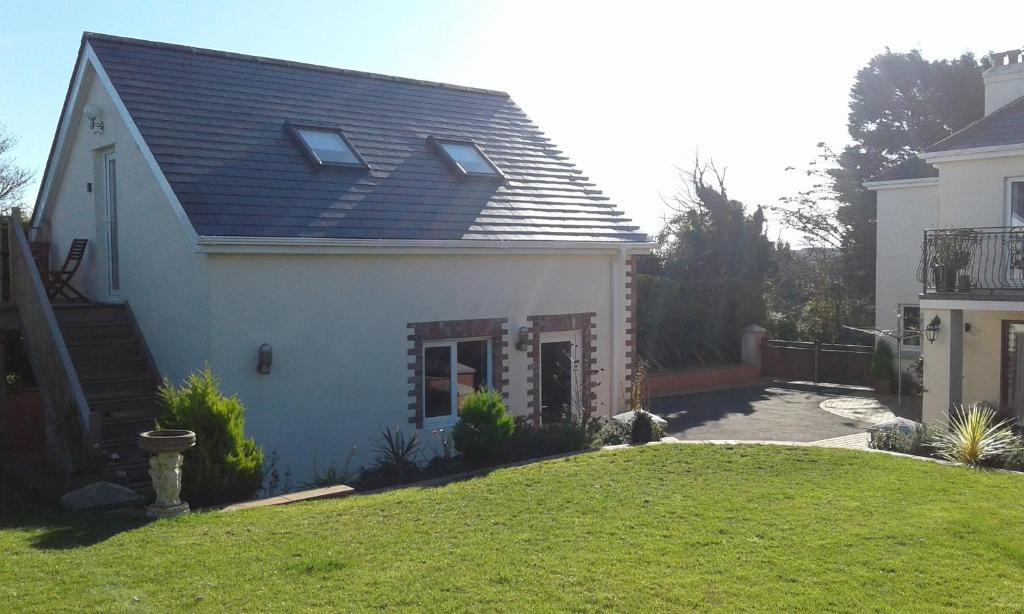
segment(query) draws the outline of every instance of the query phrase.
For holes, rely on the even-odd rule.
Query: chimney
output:
[[[985,116],[1024,96],[1024,57],[1020,48],[992,54],[992,67],[983,73],[985,91],[984,95],[985,103]]]

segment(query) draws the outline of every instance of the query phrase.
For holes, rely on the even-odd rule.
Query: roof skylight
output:
[[[316,164],[320,166],[333,166],[363,168],[369,167],[351,143],[339,129],[313,126],[308,126],[288,124],[292,134],[303,147],[307,156]]]
[[[477,177],[504,178],[498,169],[473,141],[467,140],[446,139],[431,137],[431,140],[453,168],[457,172],[464,176]]]

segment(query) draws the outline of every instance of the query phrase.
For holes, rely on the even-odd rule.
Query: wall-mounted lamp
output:
[[[936,314],[925,328],[925,338],[931,343],[935,341],[940,330],[941,322],[940,318]]]
[[[273,356],[271,344],[264,343],[259,347],[258,354],[258,360],[257,371],[261,374],[265,375],[271,373],[271,368]]]
[[[95,104],[89,103],[84,108],[83,113],[85,117],[90,123],[90,127],[94,134],[103,134],[104,124],[102,118],[103,114],[101,108]]]
[[[526,351],[529,347],[529,328],[525,326],[519,328],[517,338],[515,345],[515,348],[520,351]]]

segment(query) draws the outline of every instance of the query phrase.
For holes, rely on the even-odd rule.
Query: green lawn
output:
[[[330,610],[525,611],[790,610],[1020,610],[1024,605],[1024,477],[850,451],[798,448],[665,445],[585,455],[496,472],[488,476],[437,488],[413,488],[376,495],[234,513],[208,513],[145,524],[110,515],[74,516],[36,508],[7,482],[0,482],[0,601],[5,609],[50,611],[287,610],[300,608]]]

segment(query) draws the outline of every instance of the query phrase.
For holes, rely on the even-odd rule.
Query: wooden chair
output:
[[[88,239],[73,239],[66,258],[60,270],[48,272],[46,285],[48,298],[52,301],[57,298],[62,298],[71,301],[90,302],[87,298],[78,290],[70,284],[81,263],[88,243]]]

